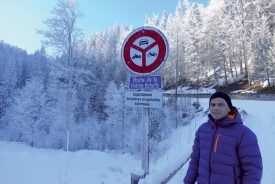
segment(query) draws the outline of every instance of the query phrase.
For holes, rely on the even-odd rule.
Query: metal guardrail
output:
[[[175,176],[178,171],[186,164],[187,164],[187,163],[191,157],[190,156],[183,162],[182,163],[182,164],[177,168],[166,178],[164,178],[166,179],[159,184],[167,184],[170,180],[171,179]]]

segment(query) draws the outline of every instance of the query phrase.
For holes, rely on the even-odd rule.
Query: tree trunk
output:
[[[223,58],[223,66],[225,77],[226,86],[228,86],[228,79],[226,67],[226,61],[224,55]]]
[[[245,73],[243,71],[243,60],[244,60],[242,52],[244,51],[240,51],[241,58],[240,61],[240,74],[241,74]]]

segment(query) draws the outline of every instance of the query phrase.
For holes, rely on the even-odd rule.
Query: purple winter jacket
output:
[[[208,121],[200,126],[196,133],[191,158],[186,176],[184,178],[184,184],[193,184],[197,181],[198,184],[260,184],[262,175],[262,160],[256,136],[250,129],[244,126],[239,113],[235,107],[232,114],[222,119],[215,123],[211,115],[209,115]]]

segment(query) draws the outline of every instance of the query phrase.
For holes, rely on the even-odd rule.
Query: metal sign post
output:
[[[149,131],[150,123],[150,108],[143,108],[143,124],[142,128],[143,134],[142,154],[142,168],[144,169],[144,173],[145,175],[149,174],[149,139],[150,139],[149,135],[150,129]]]
[[[136,75],[142,75],[140,76],[134,76],[130,77],[129,89],[131,90],[125,93],[125,105],[136,108],[141,107],[143,108],[142,115],[142,120],[143,124],[142,133],[143,138],[142,149],[142,160],[141,165],[144,172],[143,176],[139,176],[135,174],[132,174],[132,183],[138,183],[138,181],[141,177],[145,177],[145,175],[149,174],[149,138],[150,129],[149,131],[150,123],[150,108],[162,108],[162,76],[151,76],[151,74],[161,68],[167,59],[168,55],[168,42],[163,33],[157,29],[152,27],[145,26],[137,29],[130,33],[125,40],[122,46],[122,50],[121,55],[125,65],[130,71]]]

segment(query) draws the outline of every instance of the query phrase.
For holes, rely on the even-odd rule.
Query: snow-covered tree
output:
[[[201,11],[202,7],[199,5],[195,3],[193,3],[187,10],[186,16],[187,26],[185,30],[187,33],[187,38],[185,44],[186,58],[187,72],[188,70],[187,78],[192,79],[198,83],[199,84],[202,68],[201,69],[202,63],[202,58],[200,58],[202,52],[200,49],[202,45],[201,31],[202,23],[203,25]]]
[[[52,47],[56,48],[58,53],[66,57],[66,63],[68,70],[68,90],[66,96],[67,97],[66,102],[66,116],[68,140],[67,141],[67,151],[69,148],[69,131],[70,133],[69,127],[72,122],[73,121],[71,117],[72,111],[72,105],[73,91],[72,80],[73,76],[72,69],[75,54],[77,47],[80,43],[82,34],[81,29],[78,28],[77,25],[78,20],[82,17],[82,12],[78,8],[76,1],[68,0],[59,0],[56,6],[52,11],[53,17],[43,22],[48,27],[44,30],[40,30],[39,33],[45,36],[46,40],[44,41],[46,45],[52,46]]]
[[[20,91],[18,95],[14,97],[14,101],[6,115],[5,119],[6,118],[8,122],[8,127],[7,127],[9,134],[11,140],[27,142],[32,146],[41,147],[45,147],[49,146],[46,141],[48,136],[50,132],[50,128],[52,124],[53,120],[53,116],[50,104],[48,102],[47,97],[45,94],[43,85],[41,79],[35,78],[28,82],[27,82],[26,86]]]
[[[271,74],[274,72],[274,68],[272,60],[269,57],[270,50],[272,46],[272,36],[269,30],[267,18],[263,16],[258,28],[254,31],[253,36],[256,38],[252,39],[255,41],[252,44],[252,49],[254,50],[253,55],[251,58],[252,60],[252,66],[251,64],[252,72],[252,77],[256,80],[260,78],[261,78],[268,81],[268,84],[270,88],[271,86],[269,79],[271,78]]]

